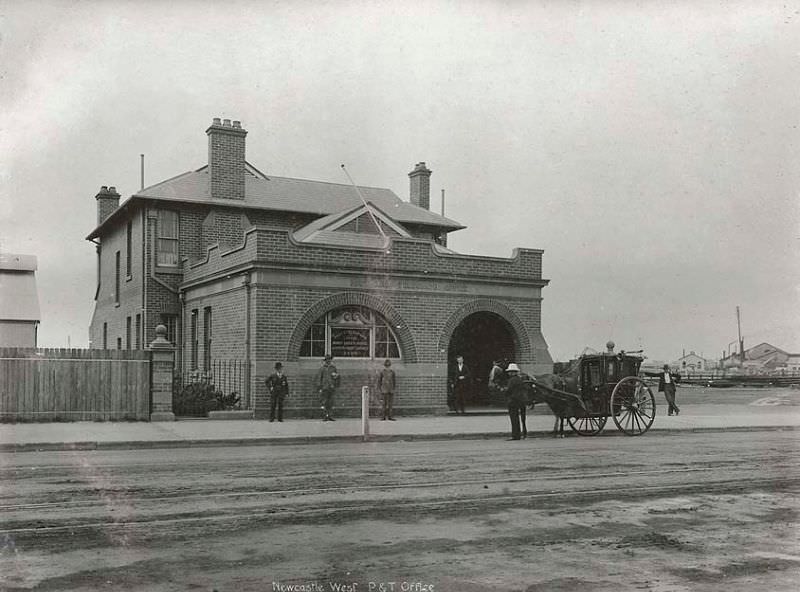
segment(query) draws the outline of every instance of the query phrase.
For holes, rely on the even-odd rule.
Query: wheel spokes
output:
[[[614,420],[620,430],[629,435],[640,435],[646,432],[652,424],[655,417],[655,400],[649,387],[636,377],[628,377],[619,382],[615,387],[611,399],[611,410],[614,415]]]

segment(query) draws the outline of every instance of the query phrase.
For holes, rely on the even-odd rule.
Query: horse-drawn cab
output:
[[[608,418],[612,417],[619,430],[629,435],[641,435],[649,429],[655,417],[655,398],[651,390],[638,376],[643,357],[639,353],[613,352],[614,343],[609,342],[608,351],[603,353],[585,354],[572,361],[564,368],[554,368],[555,373],[532,378],[532,402],[545,402],[560,420],[566,420],[574,432],[583,435],[594,435],[600,433],[605,426]]]

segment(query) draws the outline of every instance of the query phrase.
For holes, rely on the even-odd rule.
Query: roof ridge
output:
[[[348,183],[328,181],[298,177],[290,177],[264,173],[246,160],[245,164],[249,166],[261,175],[264,178],[254,177],[255,179],[263,181],[278,180],[299,181],[307,183],[311,183],[329,185],[334,185],[344,187],[353,187]],[[191,173],[198,173],[206,171],[209,168],[207,164],[197,169],[188,171],[175,176],[150,186],[148,188],[156,186],[176,179],[184,175]],[[390,188],[371,185],[356,185],[360,188],[381,190],[390,192],[401,201],[404,201]]]
[[[335,185],[345,187],[352,187],[352,185],[348,183],[341,183],[329,181],[325,181],[295,177],[286,177],[275,175],[269,175],[269,179],[278,179],[296,181],[300,181],[308,183],[313,183],[331,185]],[[402,201],[400,197],[396,195],[392,189],[386,187],[382,187],[366,185],[357,185],[357,187],[369,189],[377,189],[387,191],[395,195],[398,199]]]

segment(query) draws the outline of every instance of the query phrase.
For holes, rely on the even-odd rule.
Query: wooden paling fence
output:
[[[786,374],[760,375],[703,375],[695,374],[683,377],[681,383],[689,385],[693,385],[717,387],[730,387],[735,386],[750,387],[786,387],[800,384],[800,374],[794,373]]]
[[[148,351],[128,350],[48,349],[0,348],[0,421],[29,421],[134,420],[148,420],[150,415],[150,357]]]

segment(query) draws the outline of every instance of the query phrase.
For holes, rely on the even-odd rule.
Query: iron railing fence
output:
[[[206,416],[208,411],[224,409],[250,409],[249,382],[249,369],[247,361],[236,359],[213,359],[206,369],[186,370],[176,373],[173,385],[173,412],[179,416]]]

